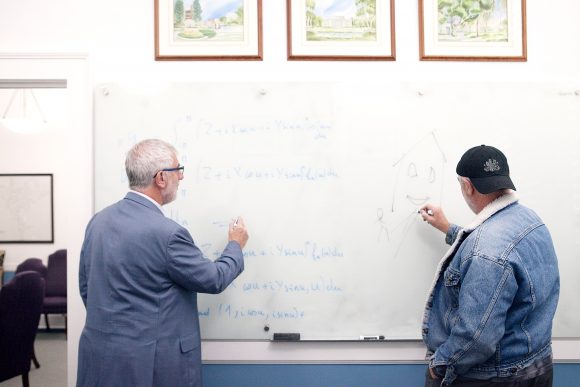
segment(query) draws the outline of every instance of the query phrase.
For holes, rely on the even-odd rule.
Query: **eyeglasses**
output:
[[[183,176],[184,170],[185,167],[181,165],[178,164],[178,166],[173,168],[167,168],[159,170],[153,177],[154,178],[161,172],[167,172],[178,171],[179,175],[182,176]]]

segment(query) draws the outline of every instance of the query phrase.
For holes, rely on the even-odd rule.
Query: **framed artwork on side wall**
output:
[[[0,243],[54,243],[53,218],[53,174],[0,174]]]
[[[395,60],[395,29],[394,0],[287,0],[287,32],[288,60],[351,60],[384,61]]]
[[[155,0],[155,60],[262,60],[262,0]]]
[[[420,60],[428,61],[527,61],[526,24],[526,0],[475,0],[471,1],[455,0],[419,0]]]

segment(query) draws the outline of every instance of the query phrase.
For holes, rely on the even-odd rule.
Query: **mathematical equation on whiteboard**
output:
[[[266,133],[292,133],[305,134],[316,140],[324,140],[328,138],[328,132],[332,131],[333,127],[331,123],[314,119],[308,117],[298,120],[284,120],[278,119],[257,124],[242,124],[236,123],[220,124],[204,119],[200,119],[195,122],[190,115],[186,115],[184,122],[189,123],[188,127],[194,130],[198,137],[203,136],[211,137],[214,136],[244,136],[256,134],[260,135]]]
[[[244,258],[258,257],[279,258],[305,258],[315,262],[330,258],[343,258],[345,255],[341,249],[335,246],[324,246],[312,241],[306,241],[298,245],[292,245],[285,243],[280,243],[269,247],[256,249],[257,248],[247,248],[243,250]],[[222,250],[215,248],[210,244],[202,244],[200,247],[202,251],[210,252],[207,255],[215,259],[221,255]]]
[[[266,309],[245,307],[232,306],[232,304],[224,304],[220,303],[215,306],[209,306],[198,312],[200,318],[221,318],[237,320],[247,319],[270,320],[300,320],[305,318],[306,312],[296,307],[292,307],[287,309],[274,309],[270,310]]]
[[[318,278],[311,281],[294,282],[282,279],[259,281],[242,281],[241,283],[235,282],[231,285],[232,289],[239,291],[245,294],[266,293],[276,293],[299,294],[301,298],[310,294],[339,294],[345,291],[333,278],[329,277],[319,276]],[[299,306],[291,306],[287,308],[280,308],[270,309],[259,307],[252,307],[239,305],[232,303],[215,303],[204,308],[198,311],[200,317],[208,318],[247,319],[302,319],[307,318],[307,312]]]
[[[201,180],[210,181],[237,180],[285,180],[292,181],[309,182],[326,179],[332,179],[340,177],[335,169],[331,167],[320,168],[307,165],[301,165],[289,167],[251,168],[243,166],[235,166],[224,168],[218,168],[208,165],[200,165],[197,170],[196,177]]]

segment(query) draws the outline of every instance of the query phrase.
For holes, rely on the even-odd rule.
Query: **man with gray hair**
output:
[[[228,242],[221,256],[214,261],[205,258],[186,229],[163,215],[161,206],[175,200],[180,180],[184,179],[184,167],[179,164],[175,148],[162,140],[149,139],[138,143],[128,152],[125,164],[130,190],[122,200],[98,212],[88,224],[80,258],[79,281],[80,292],[87,311],[86,321],[79,343],[77,386],[201,386],[201,345],[197,303],[197,293],[220,293],[244,270],[242,250],[249,238],[243,219],[239,217],[229,225]]]
[[[534,211],[519,203],[505,155],[496,147],[481,145],[467,150],[457,164],[456,171],[464,200],[477,217],[463,228],[448,222],[441,208],[428,204],[419,211],[426,222],[446,234],[446,241],[451,247],[441,261],[425,308],[422,331],[429,361],[425,383],[426,387],[444,386],[471,387],[495,386],[502,387],[552,387],[552,349],[551,345],[552,323],[559,297],[559,275],[557,258],[550,234],[545,224]]]

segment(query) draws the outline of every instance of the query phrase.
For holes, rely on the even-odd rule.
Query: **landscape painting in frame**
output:
[[[394,0],[287,0],[288,60],[395,60]]]
[[[262,60],[262,0],[155,0],[155,60]]]
[[[525,0],[419,0],[420,38],[420,54],[421,60],[507,61],[525,61],[527,57],[526,46],[526,5]]]

